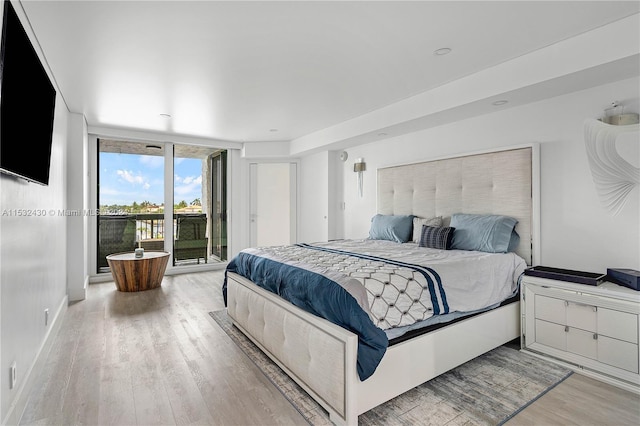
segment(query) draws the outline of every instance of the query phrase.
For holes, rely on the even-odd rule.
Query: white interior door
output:
[[[250,170],[251,193],[250,208],[251,246],[254,247],[280,245],[287,245],[296,241],[297,196],[297,168],[296,163],[250,163]]]

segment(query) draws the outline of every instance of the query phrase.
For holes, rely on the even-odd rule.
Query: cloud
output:
[[[201,175],[196,177],[190,176],[189,176],[183,179],[183,183],[186,185],[192,185],[190,184],[200,185],[202,181],[202,177]]]
[[[174,182],[177,184],[190,185],[192,184],[201,185],[202,180],[202,176],[200,175],[196,177],[197,176],[190,176],[184,177],[184,178],[176,174],[175,176],[174,174]]]
[[[133,172],[125,170],[117,170],[117,175],[122,179],[132,184],[141,186],[143,190],[147,190],[151,188],[151,185],[145,177],[139,172],[136,176]]]
[[[202,176],[189,176],[182,178],[177,175],[174,177],[175,185],[174,193],[179,196],[189,198],[188,202],[192,201],[193,199],[202,197]]]
[[[135,175],[132,171],[124,170],[117,170],[116,173],[119,177],[126,181],[130,183],[139,184],[144,184],[145,180],[141,174]]]

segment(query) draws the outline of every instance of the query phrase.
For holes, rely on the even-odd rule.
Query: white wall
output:
[[[300,186],[300,223],[298,227],[298,241],[303,242],[309,242],[326,241],[329,237],[329,166],[330,156],[326,151],[304,157],[301,160],[299,180]]]
[[[66,208],[66,186],[67,122],[69,115],[61,96],[57,96],[51,161],[50,182],[48,186],[42,186],[0,174],[0,212],[41,209],[47,212],[44,216],[17,216],[9,214],[0,216],[0,281],[1,305],[0,316],[1,332],[0,373],[1,401],[1,418],[6,420],[7,415],[21,393],[29,372],[33,366],[50,330],[55,317],[66,305],[66,217],[56,213]],[[17,364],[17,387],[9,389],[9,367],[14,360]],[[26,141],[24,146],[15,147],[28,154],[29,147]],[[45,309],[49,309],[49,325],[45,326]]]
[[[344,171],[343,162],[339,158],[341,151],[328,151],[327,191],[328,201],[327,240],[339,238],[344,234],[343,206],[343,189]]]
[[[47,345],[66,308],[67,301],[66,290],[66,217],[57,213],[66,209],[67,168],[68,109],[59,92],[56,97],[49,186],[44,186],[0,173],[0,420],[4,424],[16,424],[26,402],[27,395],[35,375],[30,373],[37,370],[44,357],[37,357],[46,351]],[[29,156],[29,129],[25,128],[25,139],[16,144],[15,148]],[[34,38],[18,3],[12,2],[31,39]],[[10,389],[10,365],[16,361],[17,380],[15,388]],[[45,309],[49,310],[48,325],[45,325]],[[39,210],[40,214],[33,214],[33,210]],[[24,211],[24,216],[15,213]]]
[[[67,287],[69,300],[76,301],[85,299],[89,276],[89,254],[90,250],[88,241],[89,187],[89,163],[87,126],[85,118],[82,114],[70,113],[69,118],[67,161],[67,209],[75,214],[68,216],[67,224]]]
[[[228,244],[228,258],[229,260],[236,255],[241,250],[250,246],[250,200],[249,165],[247,161],[241,158],[241,149],[229,149],[228,152],[227,208]]]
[[[627,105],[625,112],[639,112],[640,78],[633,78],[514,108],[503,108],[497,112],[409,134],[348,149],[349,161],[340,164],[344,173],[344,238],[367,237],[371,218],[376,212],[376,170],[380,167],[428,160],[440,157],[538,142],[541,151],[541,265],[605,273],[607,267],[623,267],[640,269],[640,189],[636,190],[621,213],[614,217],[602,207],[597,196],[588,164],[583,137],[583,124],[586,118],[599,118],[614,99]],[[364,180],[364,198],[359,198],[356,191],[356,177],[352,170],[352,158],[363,157],[367,164]],[[640,148],[637,143],[620,149],[637,165],[640,160]],[[313,228],[317,222],[303,222],[302,228]],[[306,171],[305,175],[320,175],[322,170]],[[311,161],[302,161],[311,167],[323,167]]]

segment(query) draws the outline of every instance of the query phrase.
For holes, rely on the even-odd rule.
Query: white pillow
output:
[[[443,223],[442,215],[437,217],[427,218],[413,217],[413,237],[412,241],[415,243],[419,243],[421,238],[422,226],[424,225],[434,227],[441,227]]]

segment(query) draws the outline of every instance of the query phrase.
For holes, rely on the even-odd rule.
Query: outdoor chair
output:
[[[110,254],[124,252],[130,252],[134,250],[136,246],[136,219],[135,215],[121,215],[107,216],[99,216],[99,222],[98,267],[108,267],[106,256]]]
[[[205,214],[198,214],[196,215],[179,215],[177,218],[177,225],[176,238],[174,244],[174,259],[177,261],[182,260],[195,259],[199,264],[202,257],[206,264],[208,260],[207,255],[207,250],[208,240],[206,232],[207,224],[207,219]]]

